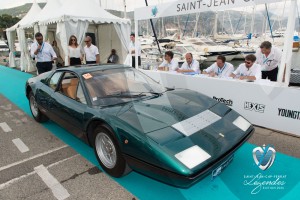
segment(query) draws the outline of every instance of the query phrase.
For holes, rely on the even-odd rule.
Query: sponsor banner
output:
[[[279,116],[292,119],[300,120],[300,111],[294,110],[285,109],[281,108],[278,108],[278,116]]]
[[[244,109],[246,110],[253,111],[257,112],[264,113],[265,108],[266,106],[262,104],[255,103],[249,102],[245,102],[244,105]]]
[[[229,106],[250,122],[255,125],[281,131],[300,136],[300,123],[298,123],[300,119],[299,101],[300,97],[299,88],[289,87],[282,87],[279,83],[261,80],[263,81],[249,83],[245,81],[223,79],[219,78],[210,78],[198,76],[192,76],[148,70],[143,70],[141,71],[155,80],[160,82],[163,86],[171,88],[183,88],[197,91]]]
[[[229,9],[256,5],[268,3],[282,2],[282,0],[181,0],[157,5],[139,8],[135,9],[134,14],[135,20],[144,20],[153,18],[157,18],[170,16],[187,14],[203,12],[208,11],[213,11],[213,12],[221,10],[227,10]]]
[[[214,96],[213,95],[213,99],[214,99],[219,102],[222,103],[223,103],[228,106],[232,106],[233,105],[233,101],[230,99],[227,100],[223,98],[218,98]]]

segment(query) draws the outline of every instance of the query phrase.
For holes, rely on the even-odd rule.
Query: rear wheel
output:
[[[119,147],[117,144],[116,140],[114,139],[113,134],[109,127],[105,126],[106,125],[101,125],[96,128],[94,132],[93,143],[94,150],[97,157],[98,161],[105,172],[114,177],[120,177],[128,173],[130,170],[126,163],[125,159],[123,157]]]
[[[38,105],[35,99],[33,92],[31,91],[29,95],[29,103],[31,112],[34,118],[37,122],[44,122],[48,121],[48,117],[46,116],[42,113],[41,112],[38,107]]]

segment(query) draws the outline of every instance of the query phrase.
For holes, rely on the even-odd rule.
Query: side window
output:
[[[50,86],[54,91],[56,89],[57,85],[62,74],[62,72],[58,72],[54,74],[49,81],[48,86],[49,84],[49,88]]]
[[[78,84],[76,96],[76,100],[81,103],[86,104],[87,104],[84,94],[82,88],[81,84]]]
[[[73,99],[76,99],[76,93],[79,80],[77,76],[75,74],[67,72],[67,73],[64,74],[62,79],[60,88],[60,92],[66,96],[67,96]]]

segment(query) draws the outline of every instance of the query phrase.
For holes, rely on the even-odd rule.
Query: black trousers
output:
[[[36,65],[38,72],[38,74],[41,74],[52,70],[52,61],[48,62],[37,62]]]
[[[79,58],[71,57],[70,60],[70,66],[79,65],[81,65],[81,59]]]
[[[96,64],[96,61],[86,61],[86,64]]]
[[[278,69],[278,67],[276,67],[276,68],[270,71],[262,71],[262,79],[267,79],[267,78],[271,80],[272,81],[277,81]]]
[[[135,56],[132,56],[132,67],[135,67]],[[138,56],[138,66],[141,66],[141,58],[142,57]]]

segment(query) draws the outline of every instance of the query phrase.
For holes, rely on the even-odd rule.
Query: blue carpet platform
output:
[[[133,172],[126,176],[118,179],[113,179],[141,200],[165,199],[179,200],[184,199],[195,199],[199,200],[206,199],[212,200],[213,199],[264,199],[300,199],[300,159],[295,158],[277,152],[275,161],[271,167],[265,171],[260,170],[254,162],[252,155],[252,151],[256,146],[246,143],[235,153],[233,162],[217,177],[212,181],[210,175],[193,186],[187,189],[181,189],[164,184],[137,173]],[[22,110],[31,117],[28,101],[25,96],[25,83],[32,75],[13,69],[4,66],[0,66],[0,94],[4,96],[14,103]],[[91,148],[71,134],[53,122],[50,121],[42,125],[92,163],[101,169]]]

